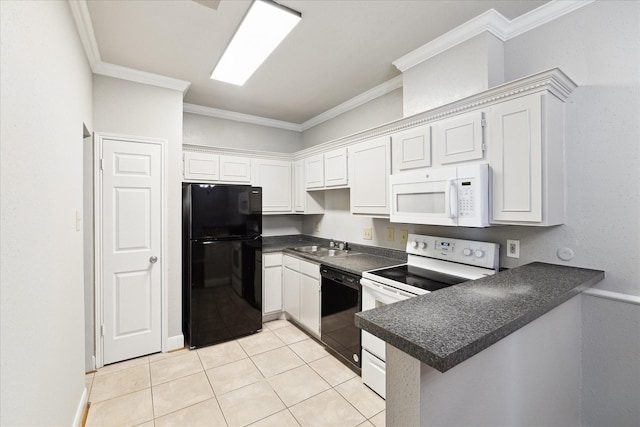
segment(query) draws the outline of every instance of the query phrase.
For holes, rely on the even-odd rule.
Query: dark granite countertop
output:
[[[535,262],[490,276],[443,289],[427,294],[356,314],[356,325],[441,372],[445,372],[556,307],[604,278],[604,271],[564,266]]]
[[[356,274],[360,274],[365,271],[401,264],[406,262],[406,252],[385,248],[381,248],[363,245],[351,244],[350,254],[346,256],[334,257],[318,257],[312,254],[295,251],[291,248],[302,246],[313,245],[319,245],[328,246],[329,240],[313,236],[303,235],[290,235],[286,236],[281,236],[263,237],[263,243],[262,247],[263,253],[281,252],[331,267]]]

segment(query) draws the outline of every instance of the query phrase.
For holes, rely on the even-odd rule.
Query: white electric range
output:
[[[406,249],[408,260],[405,264],[364,272],[360,282],[362,286],[362,311],[368,310],[416,296],[426,294],[450,286],[494,274],[499,270],[499,245],[494,243],[464,240],[413,234],[409,234]],[[362,379],[364,383],[381,396],[385,397],[385,342],[366,331],[361,331],[362,359]]]

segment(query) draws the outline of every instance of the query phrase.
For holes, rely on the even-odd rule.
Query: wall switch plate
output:
[[[392,227],[387,227],[386,232],[386,240],[389,241],[394,241],[395,239],[394,232],[394,228]]]
[[[372,228],[370,227],[366,227],[364,228],[363,229],[363,239],[366,240],[372,240]]]
[[[515,258],[519,258],[520,256],[520,241],[518,240],[507,240],[506,251],[506,256],[508,257]]]
[[[402,244],[406,244],[408,239],[408,230],[401,230],[400,233],[400,241]]]

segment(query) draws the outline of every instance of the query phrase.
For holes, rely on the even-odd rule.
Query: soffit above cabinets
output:
[[[392,64],[395,60],[492,8],[509,19],[514,19],[548,2],[545,1],[417,1],[413,0],[379,1],[370,0],[324,1],[283,0],[278,2],[302,13],[302,21],[243,87],[239,87],[210,80],[209,75],[251,3],[243,0],[221,0],[215,10],[193,1],[112,1],[92,0],[85,3],[94,33],[100,61],[191,83],[184,99],[186,103],[300,124],[399,75],[400,71]]]

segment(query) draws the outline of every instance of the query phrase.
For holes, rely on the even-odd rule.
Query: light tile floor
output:
[[[262,332],[236,340],[192,351],[186,350],[143,357],[107,366],[85,377],[91,405],[85,426],[139,426],[149,427],[180,426],[318,426],[352,426],[383,427],[385,423],[385,401],[361,383],[361,378],[326,351],[322,346],[284,319],[265,323]]]

